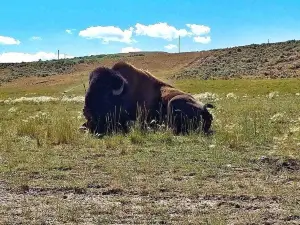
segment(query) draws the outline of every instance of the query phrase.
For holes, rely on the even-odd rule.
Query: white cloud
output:
[[[199,35],[197,36],[204,34],[208,34],[210,31],[210,27],[204,25],[190,24],[186,24],[186,26],[190,28],[192,33],[195,35]]]
[[[71,34],[73,34],[73,31],[77,30],[75,29],[66,29],[66,31],[65,29],[66,33]]]
[[[79,32],[79,36],[84,37],[88,39],[100,39],[106,44],[110,42],[116,42],[131,43],[134,41],[130,38],[132,38],[133,28],[131,27],[128,29],[123,31],[123,30],[118,27],[112,26],[93,26]]]
[[[210,36],[203,37],[199,36],[197,36],[193,38],[194,42],[205,44],[207,44],[211,42],[211,40]]]
[[[164,46],[165,48],[170,50],[178,48],[177,47],[177,45],[171,44]]]
[[[7,52],[9,53],[4,53],[0,54],[0,62],[3,63],[10,63],[25,62],[29,62],[41,60],[48,60],[57,59],[57,55],[56,53],[46,52],[39,52],[32,54],[28,53],[16,52]],[[74,57],[70,55],[60,54],[60,58],[72,58]]]
[[[121,53],[137,52],[141,51],[141,49],[132,47],[126,47],[121,49]]]
[[[149,25],[145,25],[138,23],[134,26],[136,27],[135,33],[138,35],[142,35],[156,38],[160,38],[165,39],[170,41],[171,40],[178,38],[179,36],[184,37],[190,35],[185,29],[176,29],[175,27],[171,26],[166,23],[160,23]]]
[[[38,36],[33,36],[29,39],[34,41],[35,40],[42,40],[42,38]]]
[[[118,27],[112,26],[92,26],[80,31],[79,36],[89,39],[101,39],[103,44],[107,44],[110,42],[121,42],[129,44],[136,41],[132,39],[133,33],[137,36],[146,36],[154,38],[159,38],[171,41],[180,37],[189,37],[193,38],[195,42],[206,44],[211,41],[210,37],[203,37],[202,35],[210,33],[210,27],[204,25],[196,24],[186,24],[187,29],[180,29],[168,24],[167,22],[160,22],[158,23],[146,25],[138,23],[133,27],[128,28],[130,29],[123,30]],[[167,49],[174,49],[175,47],[171,45],[168,45],[164,47]],[[72,34],[72,30],[66,30],[66,32]]]
[[[12,37],[0,36],[0,44],[5,45],[19,45],[20,43],[20,41],[13,38]]]

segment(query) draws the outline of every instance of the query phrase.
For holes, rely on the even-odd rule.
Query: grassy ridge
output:
[[[205,57],[200,57],[178,72],[174,77],[178,79],[183,78],[193,77],[201,79],[220,79],[243,78],[247,77],[254,78],[286,78],[299,77],[300,73],[300,41],[293,40],[291,41],[274,43],[270,44],[261,44],[259,45],[255,44],[224,49],[219,49],[211,51],[210,54]]]
[[[76,62],[72,60],[53,60],[53,61],[24,63],[17,63],[19,64],[13,63],[1,63],[0,66],[0,82],[8,82],[21,77],[27,77],[31,76],[44,77],[60,74],[67,74],[73,72],[74,72],[74,66]]]

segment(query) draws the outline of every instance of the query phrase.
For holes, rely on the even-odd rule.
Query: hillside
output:
[[[96,66],[103,65],[110,66],[114,63],[120,60],[125,60],[137,66],[148,70],[163,78],[171,78],[179,79],[184,78],[217,79],[239,78],[243,77],[276,78],[298,77],[300,74],[300,41],[293,40],[279,43],[261,44],[252,44],[252,45],[198,52],[173,53],[157,52],[145,52],[122,54],[100,55],[83,57],[79,57],[72,59],[65,59],[25,63],[0,63],[0,83],[6,83],[22,77],[47,77],[55,75],[76,74],[85,74]]]
[[[173,77],[179,78],[194,77],[205,79],[216,78],[221,79],[249,77],[270,78],[276,78],[299,77],[300,73],[300,41],[288,41],[286,42],[268,44],[254,44],[246,46],[229,48],[225,49],[212,50],[206,57],[200,56]]]

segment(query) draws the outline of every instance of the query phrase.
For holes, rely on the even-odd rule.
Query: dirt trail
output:
[[[16,191],[8,190],[0,182],[0,224],[59,224],[67,222],[70,224],[92,224],[108,222],[110,224],[128,224],[155,223],[164,224],[185,223],[189,221],[192,223],[198,224],[200,220],[208,222],[219,221],[229,224],[300,224],[300,217],[296,215],[290,215],[283,205],[284,200],[277,197],[259,197],[243,195],[238,196],[232,195],[209,195],[194,197],[190,197],[164,193],[157,196],[143,196],[132,193],[126,194],[121,191],[109,190],[105,188],[97,187],[93,189],[82,191],[78,189],[54,189],[50,190],[36,189],[31,189],[24,186],[22,190]]]

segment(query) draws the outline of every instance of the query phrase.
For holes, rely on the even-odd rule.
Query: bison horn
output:
[[[123,91],[124,87],[124,83],[125,83],[123,80],[121,87],[118,89],[112,91],[113,93],[113,95],[120,95]]]

